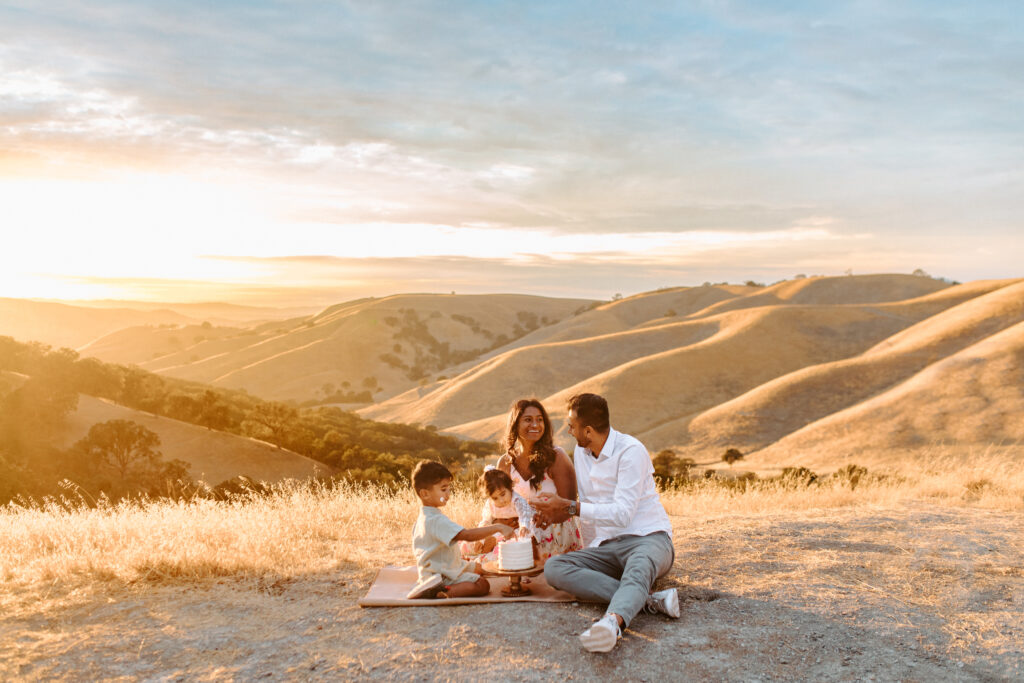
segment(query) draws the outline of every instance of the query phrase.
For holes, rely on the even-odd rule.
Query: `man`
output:
[[[607,652],[613,649],[622,631],[642,609],[661,612],[675,618],[679,616],[678,596],[674,588],[650,594],[654,581],[668,572],[674,560],[670,523],[656,488],[650,455],[637,439],[611,429],[607,401],[596,394],[583,393],[572,397],[568,403],[568,427],[577,444],[573,454],[580,502],[551,496],[533,503],[548,522],[561,522],[574,515],[579,515],[585,549],[550,558],[545,565],[544,575],[550,585],[584,599],[608,603],[606,614],[578,637],[584,648],[593,652]]]

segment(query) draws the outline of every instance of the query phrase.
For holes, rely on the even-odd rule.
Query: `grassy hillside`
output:
[[[474,296],[422,294],[358,300],[330,307],[315,315],[246,328],[215,327],[209,328],[186,327],[175,330],[130,329],[116,333],[83,350],[83,355],[93,355],[111,362],[132,362],[162,375],[238,389],[271,399],[344,403],[385,399],[443,375],[450,369],[544,326],[550,325],[591,304],[588,300],[550,298],[521,295],[488,295]]]
[[[722,284],[663,289],[605,303],[518,295],[401,295],[344,302],[309,316],[244,325],[186,324],[121,328],[86,346],[82,354],[133,365],[168,377],[305,405],[359,406],[362,417],[383,422],[427,425],[461,437],[491,441],[501,436],[509,403],[522,396],[539,396],[560,425],[565,398],[581,390],[605,394],[611,402],[614,425],[641,438],[652,451],[671,449],[680,457],[714,461],[729,447],[748,455],[883,395],[933,366],[1024,320],[1024,280],[1005,280],[952,284],[926,276],[892,275],[799,278],[767,286]],[[921,435],[917,446],[896,438],[901,450],[968,438],[965,430],[949,429]],[[975,429],[970,445],[1013,441],[1010,433],[993,425],[987,438]],[[969,381],[960,391],[978,400],[963,404],[985,413],[982,387]],[[999,410],[1024,410],[1012,395]],[[1005,361],[1012,371],[1018,359],[1011,353]],[[854,442],[831,439],[849,451]],[[909,410],[898,403],[888,407],[893,411]],[[572,445],[563,432],[560,444]]]
[[[580,391],[593,391],[609,397],[616,426],[641,438],[652,451],[671,447],[680,456],[704,461],[717,458],[729,447],[749,454],[815,422],[864,401],[977,342],[1024,319],[1024,281],[986,281],[955,285],[917,276],[880,275],[795,280],[764,288],[711,286],[654,292],[603,305],[529,335],[468,365],[456,377],[408,392],[360,411],[376,419],[417,421],[473,438],[495,439],[503,432],[506,407],[517,397],[536,394],[558,421],[566,398]],[[989,437],[996,443],[1009,438],[994,427]],[[678,307],[671,316],[662,308],[671,302]],[[919,444],[934,444],[937,439],[924,438]],[[1024,402],[1014,404],[1024,414]]]
[[[1024,322],[1019,322],[929,365],[908,379],[869,399],[816,421],[751,456],[751,463],[800,464],[811,468],[852,458],[866,465],[886,464],[902,454],[926,448],[944,451],[963,451],[964,447],[973,447],[974,452],[1005,449],[1019,456],[1024,453]]]
[[[62,429],[56,435],[56,445],[67,448],[86,435],[92,425],[110,420],[129,420],[142,425],[157,434],[160,440],[159,449],[166,460],[181,460],[189,465],[188,474],[194,479],[204,481],[212,486],[242,474],[256,481],[277,482],[287,479],[305,479],[318,476],[330,476],[336,470],[328,465],[257,439],[210,429],[171,418],[128,408],[109,401],[88,396],[80,396],[76,411],[70,415]]]
[[[242,392],[213,389],[207,385],[166,378],[132,367],[105,364],[93,358],[81,359],[70,349],[54,351],[37,343],[25,344],[0,336],[0,504],[18,496],[59,495],[67,478],[98,497],[100,490],[114,498],[140,493],[161,494],[164,483],[190,477],[214,484],[239,474],[266,481],[335,473],[345,479],[397,484],[408,476],[417,459],[441,460],[458,473],[465,468],[471,477],[473,462],[495,451],[492,443],[464,441],[417,426],[374,422],[334,407],[305,408],[261,399]],[[174,460],[184,461],[191,468],[183,473]]]
[[[19,299],[0,299],[0,335],[10,336],[21,341],[36,341],[57,347],[78,348],[112,332],[129,326],[146,325],[151,326],[176,325],[192,322],[187,316],[168,310],[143,311],[126,308],[95,309],[50,302],[41,302]]]
[[[660,428],[654,438],[687,444],[679,450],[689,454],[735,447],[744,452],[756,450],[816,421],[881,393],[907,379],[927,366],[1024,319],[1024,281],[984,293],[927,318],[892,336],[861,354],[843,360],[806,367],[766,383],[730,401],[725,402],[683,423],[667,424]],[[944,291],[952,295],[965,290],[976,293],[990,289],[991,283],[965,285]]]

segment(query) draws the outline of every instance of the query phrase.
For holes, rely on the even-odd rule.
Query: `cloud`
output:
[[[1001,3],[785,6],[738,2],[635,6],[583,3],[308,2],[299,4],[170,2],[151,5],[110,0],[86,3],[57,0],[46,5],[7,3],[0,10],[0,145],[5,151],[0,176],[74,174],[88,179],[130,170],[171,173],[249,187],[265,201],[273,227],[259,236],[269,249],[287,250],[287,240],[310,223],[349,228],[382,223],[477,229],[569,236],[680,233],[774,234],[799,228],[823,228],[854,251],[863,235],[882,233],[924,245],[934,235],[968,231],[977,239],[1004,239],[1024,209],[1019,153],[1024,139],[1024,43],[1012,8]]]

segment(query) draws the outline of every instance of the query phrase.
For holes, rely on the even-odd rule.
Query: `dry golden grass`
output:
[[[272,495],[220,502],[211,500],[126,502],[96,508],[66,500],[25,507],[11,504],[0,510],[0,579],[4,584],[4,602],[26,589],[51,584],[86,584],[95,580],[127,583],[240,575],[291,578],[349,564],[370,567],[412,561],[407,540],[419,507],[411,492],[364,485],[344,485],[334,488],[286,483],[274,486]],[[855,488],[836,478],[805,488],[762,479],[744,489],[706,480],[663,491],[662,500],[677,526],[714,518],[744,518],[842,508],[889,508],[912,501],[1009,511],[1024,511],[1024,474],[1012,460],[989,457],[970,463],[938,461],[920,471],[865,476]],[[470,527],[478,520],[480,501],[475,491],[459,489],[443,511],[453,519]]]
[[[0,663],[0,677],[31,678],[256,678],[277,671],[287,679],[304,679],[311,672],[342,678],[432,676],[440,669],[472,679],[492,674],[489,659],[459,653],[486,643],[496,661],[514,661],[541,623],[554,637],[546,648],[523,659],[524,675],[540,680],[555,670],[585,679],[612,676],[611,660],[581,658],[572,635],[600,609],[586,605],[489,605],[439,612],[432,609],[360,610],[355,604],[380,565],[411,563],[409,533],[419,507],[411,492],[363,486],[323,487],[279,483],[269,496],[227,501],[141,501],[91,509],[71,501],[0,509],[0,643],[10,659]],[[852,671],[889,678],[938,679],[960,672],[968,679],[1013,678],[1023,674],[1024,531],[1019,522],[1024,506],[1024,478],[1015,461],[991,455],[888,474],[864,477],[855,488],[836,480],[800,489],[764,480],[744,490],[704,481],[662,492],[673,523],[677,562],[658,587],[678,586],[686,614],[677,622],[647,617],[627,633],[620,663],[671,677],[663,651],[680,652],[690,670],[714,679],[727,679],[730,664],[763,679],[845,680]],[[474,524],[481,502],[474,490],[458,490],[444,512],[461,524]]]

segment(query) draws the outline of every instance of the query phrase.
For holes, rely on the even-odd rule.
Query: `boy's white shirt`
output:
[[[595,458],[590,450],[577,445],[574,451],[574,463],[580,502],[579,511],[584,547],[593,547],[608,539],[624,535],[645,535],[663,530],[671,537],[672,529],[655,484],[651,459],[646,449],[638,439],[611,429],[599,456]]]
[[[467,572],[472,563],[463,559],[454,539],[464,528],[444,515],[438,508],[423,505],[413,529],[412,541],[413,550],[416,561],[419,579],[422,580],[432,575],[439,574],[451,582]]]

